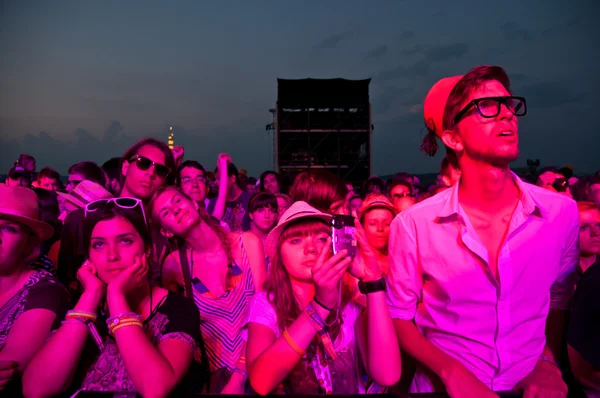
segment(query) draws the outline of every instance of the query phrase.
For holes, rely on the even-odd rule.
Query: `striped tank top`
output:
[[[245,320],[249,302],[255,292],[251,269],[242,241],[242,233],[239,233],[239,240],[242,256],[242,265],[230,264],[231,283],[226,291],[221,296],[217,297],[195,278],[192,282],[193,286],[195,303],[199,310],[201,319],[200,326],[211,373],[220,369],[225,368],[231,371],[235,368],[239,359],[243,355],[244,341],[241,331]]]

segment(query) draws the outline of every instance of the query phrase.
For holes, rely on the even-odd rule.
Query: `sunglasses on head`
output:
[[[155,162],[148,158],[140,155],[136,155],[130,158],[129,162],[134,162],[139,170],[144,171],[149,169],[154,165],[154,171],[157,176],[162,178],[166,178],[170,174],[171,170],[166,166],[162,164]]]
[[[141,209],[141,213],[145,221],[147,221],[145,214],[144,207],[142,201],[139,199],[127,197],[120,197],[122,198],[117,198],[101,199],[87,204],[84,209],[84,216],[86,219],[89,214],[101,209],[103,210],[107,208],[112,205],[125,209],[133,209],[139,207]]]
[[[501,96],[497,97],[487,97],[475,99],[469,102],[462,110],[458,112],[454,119],[454,124],[457,124],[473,106],[481,116],[485,118],[492,118],[496,117],[500,114],[501,106],[503,103],[512,114],[519,117],[524,116],[527,112],[526,103],[526,99],[522,97],[508,96]]]

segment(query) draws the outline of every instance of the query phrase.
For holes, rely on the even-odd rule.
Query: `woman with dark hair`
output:
[[[281,176],[277,172],[273,171],[266,171],[261,174],[260,179],[260,192],[268,192],[275,195],[281,193]]]
[[[268,234],[275,225],[278,219],[278,202],[276,196],[268,192],[260,192],[253,195],[249,203],[249,210],[251,222],[251,226],[250,231],[257,235],[263,243]]]
[[[241,337],[243,323],[249,301],[256,291],[261,291],[266,271],[264,252],[260,239],[250,232],[229,233],[224,228],[178,188],[165,186],[156,193],[149,207],[153,220],[161,225],[163,234],[168,237],[178,237],[180,251],[167,256],[163,268],[163,285],[174,290],[184,290],[187,296],[194,299],[202,318],[199,329],[206,345],[210,375],[208,393],[244,394],[247,380],[245,357],[245,344]]]
[[[268,255],[273,258],[272,270],[265,284],[265,292],[259,293],[253,298],[248,316],[247,364],[251,385],[261,395],[269,394],[282,385],[284,394],[312,395],[317,394],[355,394],[371,392],[370,386],[365,383],[360,370],[363,365],[368,376],[381,386],[391,386],[399,380],[401,369],[399,347],[385,297],[385,286],[375,254],[368,244],[360,224],[356,222],[356,235],[364,262],[355,264],[345,249],[332,256],[329,223],[332,217],[302,202],[297,202],[292,205],[269,235],[265,244]],[[366,293],[366,308],[363,312],[351,302],[351,294],[342,280],[347,271],[360,280],[361,291]]]
[[[348,193],[348,188],[337,175],[325,170],[311,170],[298,174],[290,191],[292,202],[302,201],[306,202],[315,208],[325,213],[332,214],[348,214],[348,210],[346,204],[346,200]]]
[[[0,396],[21,396],[21,373],[49,337],[51,330],[57,329],[69,305],[69,297],[66,289],[48,272],[31,265],[31,261],[39,254],[39,243],[50,238],[53,233],[52,226],[40,220],[37,197],[30,189],[22,187],[7,187],[0,184]]]
[[[67,391],[78,370],[82,370],[81,379],[75,382],[87,391],[137,392],[143,396],[168,396],[180,383],[182,388],[189,387],[192,381],[182,382],[198,354],[200,338],[198,331],[200,322],[197,310],[191,301],[159,287],[150,285],[148,275],[148,258],[152,245],[141,200],[132,198],[111,198],[89,203],[85,208],[84,237],[88,259],[77,273],[84,292],[72,311],[68,312],[65,321],[30,364],[23,377],[23,387],[26,396],[48,396]],[[96,345],[88,345],[92,340]]]

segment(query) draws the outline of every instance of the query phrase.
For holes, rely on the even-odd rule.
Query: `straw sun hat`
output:
[[[31,189],[23,187],[8,187],[4,184],[0,184],[0,218],[10,220],[25,225],[33,230],[36,235],[43,241],[51,238],[54,232],[52,226],[39,220],[39,214],[38,197]]]

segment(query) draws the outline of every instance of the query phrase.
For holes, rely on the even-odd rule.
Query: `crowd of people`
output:
[[[235,166],[228,154],[220,154],[212,171],[195,160],[185,160],[183,147],[170,148],[163,142],[148,137],[101,166],[87,160],[70,166],[65,185],[56,171],[46,166],[38,172],[35,157],[22,153],[0,187],[0,393],[33,397],[53,396],[81,391],[137,392],[143,396],[214,394],[367,394],[393,392],[446,392],[452,397],[492,397],[505,391],[522,390],[526,397],[564,397],[569,393],[600,391],[600,174],[578,178],[570,167],[541,169],[535,179],[516,175],[509,166],[519,155],[518,119],[527,113],[526,99],[512,94],[508,75],[498,66],[477,66],[463,75],[441,79],[429,90],[424,102],[424,117],[428,132],[420,149],[433,156],[441,143],[447,149],[436,184],[423,188],[416,176],[402,172],[387,180],[374,176],[365,181],[345,181],[325,170],[306,170],[293,177],[266,170],[257,180]],[[349,228],[356,251],[333,250],[332,221],[336,215],[354,216]]]

